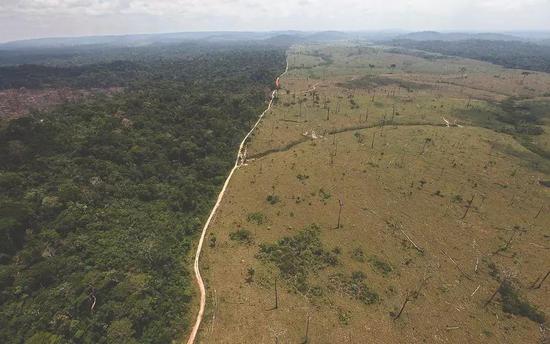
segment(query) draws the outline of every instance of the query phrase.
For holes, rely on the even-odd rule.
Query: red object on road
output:
[[[276,88],[279,89],[280,87],[280,78],[277,78],[275,84],[276,82]]]

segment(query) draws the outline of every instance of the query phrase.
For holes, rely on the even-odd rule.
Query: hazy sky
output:
[[[360,0],[0,0],[0,41],[37,37],[190,31],[245,30],[367,30],[398,29],[419,30],[467,30],[490,31],[523,30],[550,30],[550,0],[392,0],[388,1]]]

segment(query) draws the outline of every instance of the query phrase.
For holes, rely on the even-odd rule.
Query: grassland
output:
[[[208,291],[207,315],[200,336],[200,343],[546,343],[549,339],[546,320],[550,313],[550,281],[533,283],[548,273],[550,257],[550,188],[550,107],[550,74],[534,72],[528,74],[478,61],[438,56],[391,53],[383,48],[342,44],[294,47],[289,53],[290,72],[284,77],[277,102],[248,144],[248,163],[236,173],[208,235],[210,240],[201,265]]]

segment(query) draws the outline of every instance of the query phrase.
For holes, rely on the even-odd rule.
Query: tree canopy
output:
[[[284,50],[235,48],[178,59],[107,62],[81,66],[53,67],[30,65],[0,68],[0,87],[93,87],[109,85],[125,86],[125,90],[112,96],[100,96],[75,103],[68,103],[46,112],[35,112],[30,116],[0,123],[0,276],[0,343],[169,343],[186,329],[193,286],[189,260],[193,243],[233,162],[241,138],[265,106],[265,100],[274,79],[285,68]]]

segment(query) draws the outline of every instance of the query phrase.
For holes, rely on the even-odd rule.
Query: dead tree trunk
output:
[[[412,292],[409,292],[400,310],[397,315],[396,314],[393,318],[394,321],[398,319],[400,317],[404,310],[408,302],[409,302],[413,299],[415,299],[419,297],[421,291],[427,283],[427,281],[432,277],[429,275],[425,274],[420,283],[417,289]]]
[[[275,280],[274,291],[275,289],[275,305],[274,309],[278,309],[278,296],[277,281],[277,277]]]
[[[302,343],[302,344],[306,344],[309,343],[309,331],[310,317],[308,314],[306,325],[306,329],[304,339]]]
[[[341,224],[341,217],[342,209],[344,205],[343,201],[339,199],[339,211],[338,216],[337,227],[335,228],[339,229]]]
[[[535,219],[539,218],[538,217],[541,213],[544,207],[544,205],[542,206],[541,207],[537,214],[534,218]]]
[[[493,254],[498,254],[507,250],[513,241],[517,233],[518,233],[517,230],[513,230],[512,234],[508,241],[505,244],[505,245],[497,249]]]
[[[471,207],[476,195],[475,194],[471,197],[473,198],[469,201],[465,212],[461,219],[462,220],[464,220],[466,217]]]
[[[540,276],[532,285],[531,288],[534,289],[539,289],[543,286],[542,285],[548,277],[550,275],[550,271],[548,271],[545,276],[541,279],[540,280]]]
[[[501,289],[503,284],[506,280],[505,278],[499,285],[498,287],[488,300],[486,302],[484,305],[484,308],[486,308],[492,301],[496,296]]]
[[[400,317],[404,310],[407,304],[410,300],[409,296],[408,294],[398,313],[393,319],[394,321],[398,319]]]

